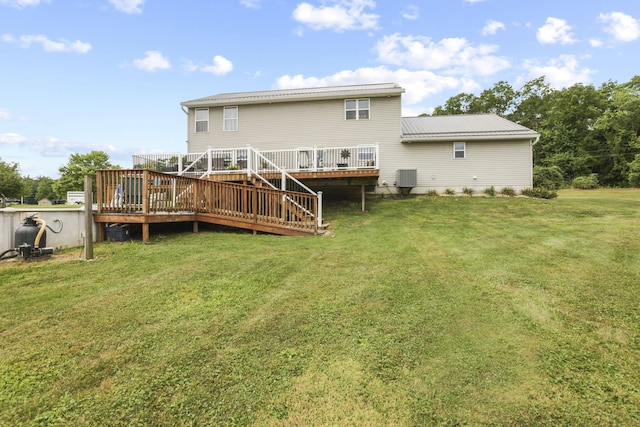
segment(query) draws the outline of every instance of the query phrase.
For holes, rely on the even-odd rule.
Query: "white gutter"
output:
[[[417,137],[409,137],[405,136],[401,137],[401,142],[405,143],[422,142],[426,143],[431,142],[444,142],[467,141],[481,140],[485,141],[508,140],[517,140],[526,139],[531,140],[531,135],[464,135],[460,135],[437,137],[438,136],[430,137],[421,136]],[[540,135],[538,134],[535,139],[534,145],[539,140]]]

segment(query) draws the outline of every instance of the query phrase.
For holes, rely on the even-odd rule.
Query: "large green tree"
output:
[[[56,199],[56,193],[53,187],[56,181],[51,178],[47,177],[39,177],[37,180],[37,184],[35,196],[36,200],[46,199]]]
[[[120,167],[110,163],[108,154],[102,151],[93,151],[86,154],[72,154],[67,164],[59,168],[61,176],[53,185],[53,189],[59,198],[65,199],[67,191],[82,191],[84,188],[84,177],[88,175],[93,177],[93,191],[95,192],[96,185],[95,181],[96,171],[102,169],[120,169]]]
[[[22,196],[23,188],[22,179],[19,172],[19,165],[16,163],[9,163],[5,162],[0,159],[0,197],[3,203],[5,198],[18,198]]]
[[[518,92],[513,89],[511,85],[504,81],[500,81],[491,88],[482,91],[480,95],[474,100],[473,105],[475,112],[490,113],[496,114],[505,117],[512,112],[516,106]]]
[[[23,191],[22,195],[24,203],[29,204],[36,204],[38,199],[36,199],[36,195],[38,183],[38,180],[30,177],[31,176],[27,176],[22,178],[23,186]]]
[[[549,96],[553,93],[553,89],[546,83],[544,77],[540,77],[524,84],[522,88],[516,92],[516,97],[514,110],[507,118],[526,127],[537,131],[540,129],[542,121],[548,116],[549,104]]]
[[[55,180],[49,177],[41,176],[34,178],[27,176],[22,178],[24,189],[22,195],[25,204],[35,204],[37,201],[45,198],[53,200],[58,198],[53,188]]]
[[[608,107],[598,119],[594,127],[603,133],[608,153],[606,167],[602,172],[601,181],[610,184],[622,184],[627,182],[632,185],[636,186],[637,162],[640,151],[640,76],[635,76],[632,80],[626,83],[610,87],[610,102]],[[635,175],[630,176],[630,172]]]
[[[565,177],[569,181],[578,176],[587,175],[594,172],[598,173],[600,169],[602,160],[608,155],[603,149],[603,139],[601,133],[595,130],[594,126],[607,107],[607,95],[592,85],[576,84],[568,88],[552,92],[547,99],[548,109],[540,127],[541,138],[534,150],[537,164],[544,166],[559,166],[562,170]]]
[[[450,98],[446,102],[444,106],[439,106],[434,109],[433,115],[469,114],[486,113],[493,113],[505,117],[513,111],[517,104],[518,92],[513,89],[511,85],[504,81],[498,81],[492,88],[482,91],[479,96],[467,93],[461,93]]]

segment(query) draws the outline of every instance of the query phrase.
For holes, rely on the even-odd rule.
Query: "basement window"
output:
[[[352,99],[350,100],[345,100],[345,120],[368,120],[370,115],[370,99]]]
[[[238,131],[238,107],[236,106],[234,107],[224,107],[223,116],[223,131]]]
[[[454,142],[453,146],[454,154],[454,159],[462,159],[466,158],[466,143],[464,142]]]
[[[198,132],[209,132],[209,108],[201,108],[195,110],[195,130],[198,134]]]

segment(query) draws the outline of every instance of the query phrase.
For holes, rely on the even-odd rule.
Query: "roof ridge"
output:
[[[396,83],[388,83],[374,83],[358,84],[338,86],[322,86],[282,89],[277,89],[257,91],[222,93],[205,97],[193,99],[188,101],[182,102],[181,105],[190,104],[200,104],[210,102],[212,103],[226,100],[247,101],[255,100],[257,104],[262,99],[284,100],[298,97],[303,98],[306,96],[330,97],[333,93],[337,98],[341,93],[358,92],[366,93],[370,91],[373,93],[379,91],[381,95],[389,91],[399,91],[404,92],[404,89]]]

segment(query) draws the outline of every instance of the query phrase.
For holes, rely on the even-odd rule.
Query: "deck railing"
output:
[[[357,146],[331,147],[304,147],[282,150],[269,150],[261,151],[251,147],[222,149],[210,149],[205,152],[184,154],[176,153],[154,154],[139,154],[133,155],[133,168],[138,169],[149,169],[161,172],[198,177],[211,174],[249,173],[253,171],[259,173],[271,172],[274,167],[289,172],[294,172],[372,169],[377,169],[379,164],[379,147],[375,145],[359,145]]]
[[[280,167],[290,172],[325,171],[352,169],[376,169],[378,164],[378,146],[374,145],[361,145],[359,146],[331,147],[320,148],[314,147],[304,147],[286,150],[272,150],[260,151],[264,156]]]
[[[193,153],[182,155],[175,153],[171,154],[133,155],[134,168],[143,168],[165,173],[204,178],[211,175],[233,175],[237,180],[237,176],[245,176],[249,179],[257,179],[274,189],[307,192],[315,195],[315,193],[295,178],[287,171],[253,148],[223,149],[209,149],[203,153]]]
[[[220,182],[156,172],[145,169],[133,169],[129,170],[101,170],[97,172],[97,214],[167,214],[192,213],[218,217],[245,223],[253,223],[269,226],[295,228],[316,232],[322,224],[321,203],[318,195],[248,185]]]

